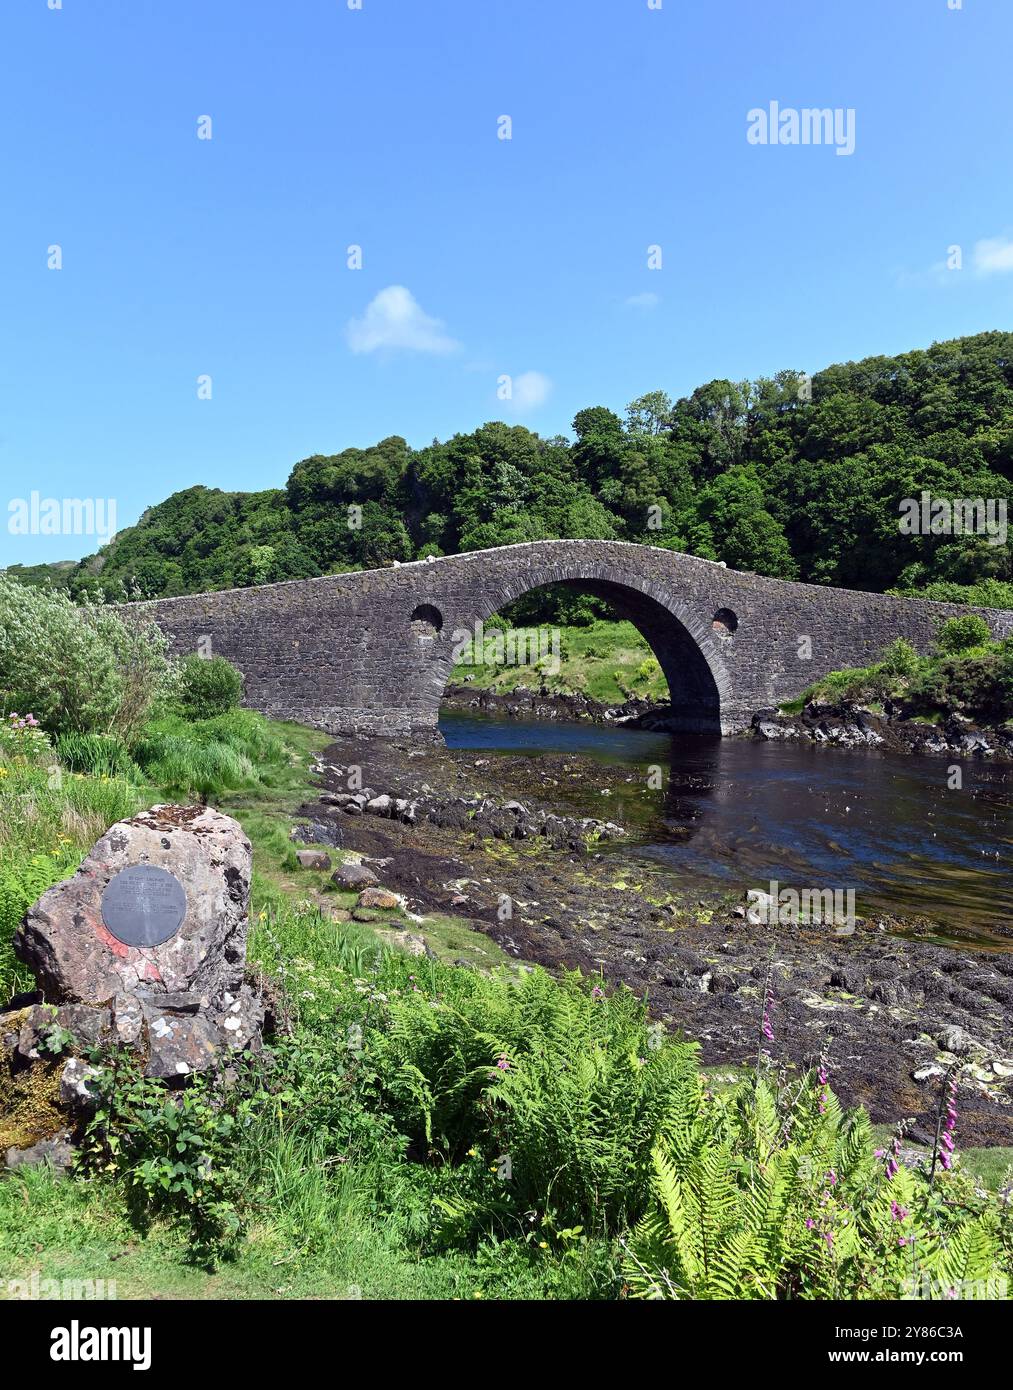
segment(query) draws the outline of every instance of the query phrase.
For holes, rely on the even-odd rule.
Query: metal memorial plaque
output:
[[[183,922],[187,908],[186,895],[182,885],[174,875],[164,869],[148,864],[137,864],[122,870],[108,884],[102,897],[102,916],[106,927],[115,938],[125,945],[144,948],[158,946],[173,937]]]

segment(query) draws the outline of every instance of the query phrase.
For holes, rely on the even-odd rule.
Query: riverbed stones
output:
[[[356,863],[341,864],[331,876],[331,882],[340,888],[349,889],[361,889],[366,886],[378,884],[378,878],[374,871],[362,864]]]
[[[389,910],[397,909],[400,905],[400,900],[396,894],[384,888],[377,886],[371,886],[364,889],[359,895],[357,902],[358,908]]]
[[[936,1063],[927,1063],[915,1068],[912,1072],[912,1079],[918,1082],[924,1082],[946,1075],[946,1069],[942,1066]]]
[[[844,702],[836,706],[808,704],[800,715],[762,712],[754,715],[751,731],[752,737],[768,741],[795,738],[847,748],[865,746],[879,747],[888,752],[942,755],[980,759],[1013,760],[1013,731],[1004,726],[975,729],[962,728],[955,714],[940,726],[924,723],[900,704],[881,714],[853,707]]]
[[[326,871],[331,868],[331,858],[325,851],[313,849],[303,849],[296,852],[296,857],[301,867],[309,870]]]
[[[966,1054],[975,1047],[974,1041],[964,1029],[956,1025],[947,1025],[938,1032],[935,1039],[938,1045],[942,1050],[958,1056]]]

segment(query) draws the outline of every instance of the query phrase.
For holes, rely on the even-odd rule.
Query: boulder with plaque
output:
[[[180,1084],[191,1074],[217,1068],[237,1053],[261,1048],[264,1004],[245,977],[252,853],[249,841],[236,821],[210,808],[165,805],[115,824],[98,840],[75,874],[46,891],[27,913],[15,936],[15,953],[34,973],[39,992],[25,1008],[0,1013],[0,1038],[25,1064],[44,1059],[54,1027],[74,1038],[78,1052],[90,1046],[125,1045],[137,1050],[147,1075]],[[75,1055],[63,1065],[60,1099],[70,1108],[88,1101],[88,1064]]]

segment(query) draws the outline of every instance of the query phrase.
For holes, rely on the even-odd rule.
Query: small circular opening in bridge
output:
[[[414,634],[419,638],[432,639],[439,635],[443,625],[443,616],[435,606],[427,604],[421,604],[415,608],[411,616],[411,627]]]
[[[725,639],[730,638],[738,628],[738,618],[732,610],[727,608],[719,608],[714,614],[712,625],[715,635]]]

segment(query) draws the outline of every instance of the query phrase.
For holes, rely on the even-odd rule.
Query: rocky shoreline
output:
[[[520,686],[508,693],[500,693],[464,684],[448,686],[441,704],[451,709],[509,718],[534,718],[555,720],[562,722],[628,723],[668,706],[649,698],[634,698],[617,705],[605,705],[580,692],[554,693],[545,688],[536,689]]]
[[[750,727],[738,736],[766,741],[797,740],[844,749],[863,748],[895,753],[1013,761],[1013,725],[981,726],[956,713],[937,723],[879,713],[865,708],[851,708],[809,703],[799,715],[789,715],[772,708],[754,712]],[[617,705],[605,705],[579,693],[560,694],[520,687],[506,695],[461,684],[447,689],[445,702],[448,708],[507,718],[532,718],[620,725],[652,732],[676,732],[666,703],[638,697]]]
[[[753,717],[751,735],[766,741],[796,739],[843,748],[877,748],[889,752],[969,758],[987,758],[998,761],[1013,761],[1013,726],[979,727],[961,715],[954,714],[939,723],[930,723],[911,718],[893,718],[863,708],[847,709],[811,703],[796,717],[769,710],[757,712]]]
[[[846,1103],[863,1103],[877,1123],[913,1119],[912,1136],[932,1137],[942,1075],[953,1063],[962,1066],[961,1142],[979,1145],[1013,1145],[1013,953],[938,945],[933,922],[882,918],[859,922],[853,936],[840,937],[821,925],[758,925],[747,919],[736,897],[676,882],[664,867],[623,850],[622,827],[586,814],[588,799],[628,772],[573,755],[551,754],[534,759],[379,740],[342,740],[329,747],[319,767],[323,796],[300,809],[299,839],[340,848],[382,868],[383,882],[403,897],[413,915],[446,914],[466,920],[517,960],[599,974],[613,986],[623,982],[648,998],[652,1012],[665,1026],[700,1041],[704,1065],[745,1067],[755,1064],[765,993],[772,992],[774,1042],[763,1044],[777,1064],[796,1070],[825,1053],[835,1088]]]

